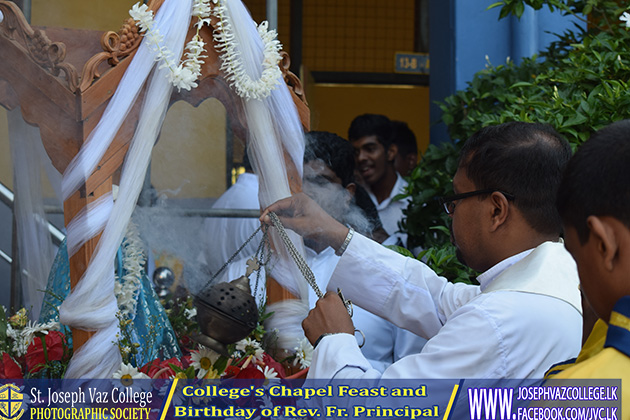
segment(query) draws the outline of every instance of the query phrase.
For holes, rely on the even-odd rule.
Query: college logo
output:
[[[25,410],[22,408],[24,395],[20,392],[20,388],[12,384],[8,384],[0,387],[0,420],[19,420],[23,414]]]

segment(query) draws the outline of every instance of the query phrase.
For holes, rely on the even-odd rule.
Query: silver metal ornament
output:
[[[162,266],[156,268],[153,274],[153,279],[154,287],[158,296],[162,298],[168,294],[170,289],[175,281],[175,276],[173,271],[168,267]]]

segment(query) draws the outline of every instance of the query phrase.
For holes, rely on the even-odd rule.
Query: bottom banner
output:
[[[49,420],[73,419],[90,420],[148,420],[213,418],[254,420],[265,419],[363,418],[370,419],[423,419],[578,420],[622,420],[621,380],[549,380],[544,382],[527,380],[373,380],[337,381],[262,379],[192,380],[181,379],[135,380],[130,377],[114,380],[0,380],[0,420],[38,419]]]

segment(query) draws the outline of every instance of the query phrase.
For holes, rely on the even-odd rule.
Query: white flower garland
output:
[[[269,96],[272,90],[276,88],[283,74],[277,64],[281,61],[280,51],[282,47],[277,38],[276,30],[268,30],[268,22],[264,21],[257,26],[258,32],[264,44],[262,68],[262,73],[259,79],[253,80],[245,70],[242,57],[236,41],[226,6],[221,2],[214,9],[214,14],[219,21],[217,29],[214,34],[214,39],[217,44],[217,50],[220,54],[222,61],[221,69],[225,71],[228,75],[227,81],[235,90],[238,95],[245,99],[256,99],[261,100]]]
[[[192,16],[198,18],[196,24],[196,33],[186,47],[185,60],[178,64],[174,61],[172,52],[162,44],[163,38],[158,29],[154,28],[154,20],[153,11],[145,4],[136,3],[128,13],[137,23],[140,33],[145,33],[145,37],[156,53],[156,61],[162,61],[160,68],[168,67],[170,71],[169,76],[170,82],[180,91],[182,89],[189,90],[198,86],[196,81],[201,75],[202,58],[206,58],[205,51],[205,44],[201,38],[199,33],[204,24],[210,24],[210,15],[211,11],[210,0],[193,0]],[[215,3],[219,0],[211,0]]]
[[[198,86],[196,81],[201,75],[201,66],[205,57],[205,44],[199,33],[204,24],[210,25],[210,16],[213,12],[219,22],[214,36],[222,61],[221,69],[227,73],[227,80],[239,96],[246,99],[265,99],[279,83],[282,73],[278,65],[281,59],[280,53],[281,45],[277,38],[276,30],[268,30],[268,24],[265,20],[257,28],[264,45],[261,77],[254,81],[245,71],[241,55],[233,33],[232,26],[226,6],[218,0],[211,0],[215,5],[214,10],[210,5],[210,0],[195,0],[193,4],[192,16],[198,18],[196,24],[196,33],[186,47],[185,60],[178,65],[174,61],[172,52],[162,44],[163,38],[158,29],[154,28],[154,20],[153,11],[149,10],[147,5],[136,3],[129,12],[130,16],[136,21],[140,31],[151,45],[156,53],[156,61],[162,61],[161,68],[166,67],[170,69],[169,77],[171,82],[179,91],[182,89],[189,90]]]
[[[127,318],[133,319],[135,315],[137,306],[137,299],[143,273],[143,269],[146,259],[143,248],[143,244],[136,225],[130,221],[122,245],[122,264],[125,274],[121,279],[117,279],[114,289],[120,312]]]

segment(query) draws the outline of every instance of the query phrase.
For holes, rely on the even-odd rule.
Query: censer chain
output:
[[[273,226],[277,229],[279,235],[286,247],[290,255],[308,283],[314,291],[318,298],[322,298],[324,296],[318,286],[314,275],[312,271],[289,237],[285,229],[277,215],[273,212],[268,213]]]
[[[311,286],[318,298],[322,298],[324,296],[318,286],[314,275],[312,271],[289,237],[278,216],[273,211],[268,213],[273,226],[277,229],[279,235],[286,247],[288,251],[309,285]],[[350,316],[352,317],[353,313],[353,308],[351,300],[346,300],[338,287],[337,292]]]
[[[276,229],[288,252],[303,276],[318,298],[322,298],[324,295],[317,284],[314,274],[303,257],[292,242],[278,216],[273,212],[268,213],[273,225]],[[264,248],[269,247],[268,238],[268,226],[264,225],[258,227],[251,235],[211,278],[206,284],[205,288],[218,277],[236,257],[241,251],[255,236],[261,230],[263,230],[263,239],[259,245],[255,254],[259,259],[263,266],[266,266],[268,262],[268,257],[265,262],[264,253]],[[351,305],[350,301],[346,301],[339,291],[340,296],[348,310],[351,314]],[[258,286],[260,271],[258,269],[255,290]]]
[[[267,237],[267,228],[260,225],[250,236],[236,251],[222,266],[219,270],[217,270],[200,290],[203,290],[209,286],[234,260],[236,258],[249,242],[251,242],[256,235],[259,231],[263,230],[263,238]],[[255,255],[258,255],[265,242],[264,238],[259,245]]]

